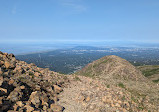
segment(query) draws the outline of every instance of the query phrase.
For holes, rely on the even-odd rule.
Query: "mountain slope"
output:
[[[146,97],[148,97],[150,102],[156,105],[158,102],[159,104],[159,99],[158,90],[159,92],[158,84],[156,84],[154,83],[143,75],[140,70],[139,70],[127,61],[119,57],[112,55],[111,56],[107,56],[92,62],[92,63],[89,64],[81,70],[76,73],[78,75],[80,75],[94,78],[100,80],[106,84],[108,86],[113,86],[123,88],[123,90],[129,93],[130,92],[133,97],[137,97],[142,99]]]
[[[34,110],[39,111],[41,110],[46,111],[62,111],[64,108],[56,103],[58,100],[58,94],[63,91],[62,90],[61,86],[62,88],[64,82],[68,81],[64,80],[64,76],[55,72],[51,71],[47,69],[39,68],[32,63],[33,64],[28,64],[25,62],[16,60],[13,54],[9,54],[0,52],[0,112],[2,111],[5,112],[10,110],[17,111],[25,112],[30,112]]]
[[[106,79],[107,78],[119,79],[128,80],[141,81],[145,81],[147,80],[138,69],[137,69],[127,61],[117,56],[111,55],[110,56],[106,56],[93,62],[89,64],[81,70],[76,74],[80,74],[85,76],[98,77]]]
[[[143,66],[138,66],[138,69],[140,69],[145,77],[146,77],[156,83],[159,83],[159,66],[157,65],[147,65]]]
[[[159,104],[158,86],[152,84],[144,77],[140,74],[141,72],[139,71],[130,64],[127,61],[115,56],[111,56],[102,58],[92,63],[95,63],[95,67],[94,71],[89,71],[91,77],[93,78],[82,76],[87,70],[78,72],[79,75],[71,74],[73,75],[64,75],[51,71],[48,69],[39,68],[35,65],[33,63],[29,64],[23,61],[16,60],[13,54],[9,54],[0,52],[0,112],[14,112],[18,111],[23,112],[145,112],[150,111],[157,112],[159,109],[158,102]],[[108,62],[111,63],[108,70],[104,69]],[[107,71],[110,79],[103,78]],[[146,91],[139,86],[145,87],[148,91]],[[129,89],[130,85],[137,87]],[[88,68],[89,65],[94,66],[90,64],[84,68]],[[115,69],[117,70],[119,75],[117,75]],[[91,73],[96,73],[96,75],[91,75]],[[141,89],[142,93],[137,89]],[[105,61],[106,58],[109,61]],[[126,69],[122,69],[123,66]],[[101,76],[100,78],[96,76]],[[149,90],[151,89],[151,93]]]

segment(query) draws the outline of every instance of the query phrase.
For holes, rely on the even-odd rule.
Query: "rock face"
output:
[[[52,111],[56,110],[56,112],[60,112],[64,109],[63,108],[62,106],[56,104],[57,100],[56,100],[60,92],[62,92],[63,82],[67,82],[63,77],[65,76],[52,71],[50,71],[47,69],[39,68],[33,64],[28,64],[22,61],[20,61],[16,60],[14,55],[0,52],[0,112],[3,111],[24,111],[28,112],[35,111],[39,111],[37,112],[44,111]]]

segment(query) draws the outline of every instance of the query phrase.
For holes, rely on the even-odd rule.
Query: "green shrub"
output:
[[[159,79],[155,80],[153,80],[154,83],[158,83],[159,81]]]
[[[140,110],[144,110],[144,107],[140,106],[137,108]]]
[[[125,87],[123,83],[119,83],[118,86],[122,88],[126,88]]]
[[[132,95],[131,100],[134,101],[136,104],[138,102],[137,99],[135,99]]]
[[[126,100],[125,96],[123,96],[122,99],[123,101]]]

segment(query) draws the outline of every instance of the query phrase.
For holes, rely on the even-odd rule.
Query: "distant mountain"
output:
[[[87,46],[77,46],[71,49],[74,50],[107,50],[111,48],[103,48],[99,47]]]
[[[77,46],[71,49],[74,50],[86,50],[99,49],[97,47],[87,46]]]

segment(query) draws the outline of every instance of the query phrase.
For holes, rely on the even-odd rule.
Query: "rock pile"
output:
[[[70,76],[69,79],[70,83],[68,86],[64,88],[64,92],[61,93],[59,97],[60,98],[59,103],[60,104],[67,108],[65,108],[64,112],[158,112],[159,108],[159,106],[157,102],[159,101],[157,98],[153,100],[153,103],[151,102],[150,97],[147,96],[142,94],[138,94],[136,91],[134,95],[132,92],[134,91],[130,91],[125,88],[126,89],[117,86],[111,85],[107,85],[105,80],[92,79],[92,78],[81,76]],[[155,102],[156,99],[156,104]]]
[[[42,111],[47,112],[62,112],[65,108],[57,104],[58,98],[59,93],[63,91],[62,87],[63,87],[64,82],[68,82],[66,81],[68,80],[63,78],[64,76],[55,72],[50,71],[47,69],[39,68],[33,64],[28,64],[25,62],[16,60],[15,56],[13,54],[9,54],[0,52],[0,111],[6,111],[13,112],[19,111],[24,112],[22,111],[30,112],[35,111],[33,112],[38,112]]]

